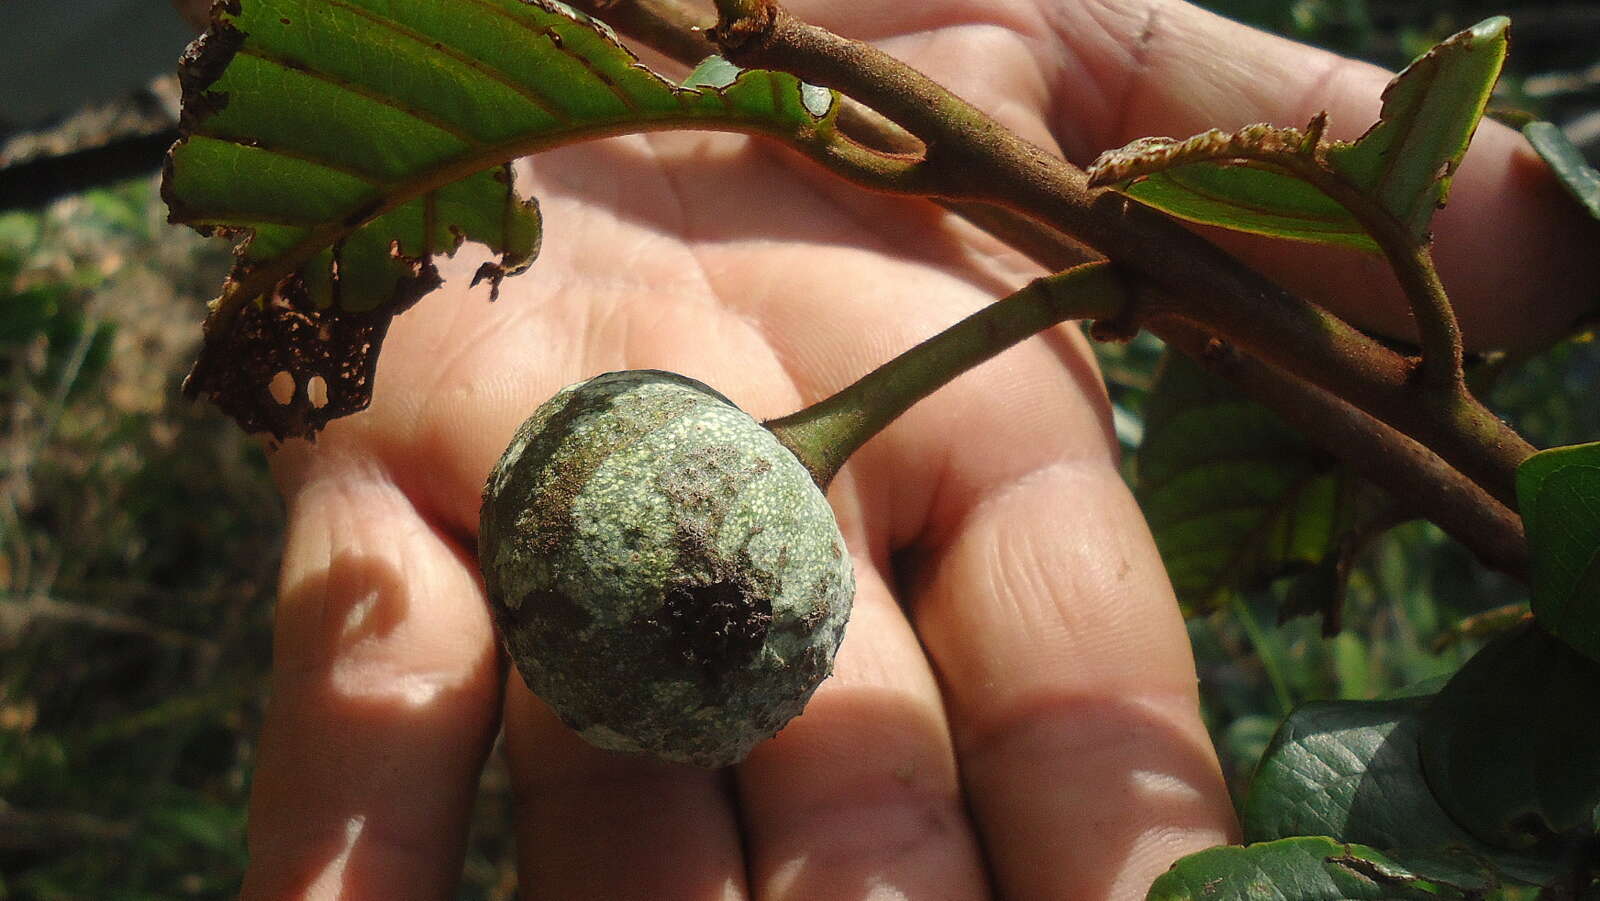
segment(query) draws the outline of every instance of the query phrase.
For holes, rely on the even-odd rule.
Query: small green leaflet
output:
[[[1335,185],[1358,192],[1400,223],[1412,240],[1426,243],[1432,215],[1447,199],[1451,179],[1476,130],[1506,55],[1508,19],[1496,16],[1451,37],[1414,61],[1385,88],[1380,119],[1356,142],[1322,142],[1325,117],[1316,117],[1305,131],[1256,124],[1231,135],[1214,130],[1183,142],[1147,138],[1103,155],[1088,169],[1092,185],[1115,185],[1135,199],[1190,221],[1302,241],[1376,250],[1357,216],[1336,199]]]
[[[1147,896],[1148,901],[1392,901],[1442,901],[1448,899],[1471,901],[1498,887],[1493,875],[1468,856],[1389,852],[1318,836],[1301,836],[1253,845],[1216,847],[1184,857],[1155,882]]]
[[[1558,179],[1569,192],[1594,217],[1600,220],[1600,172],[1590,165],[1580,151],[1553,122],[1535,121],[1524,126],[1521,132],[1551,168]]]
[[[182,137],[170,153],[163,189],[171,220],[238,239],[237,261],[206,322],[206,340],[186,388],[216,401],[248,430],[307,437],[332,419],[364,408],[370,399],[377,355],[389,321],[440,283],[432,258],[475,240],[500,257],[478,271],[495,292],[501,279],[526,269],[539,249],[541,224],[536,203],[518,197],[508,161],[560,144],[629,132],[694,127],[771,135],[792,141],[821,140],[832,133],[836,97],[785,74],[707,64],[718,74],[678,87],[645,68],[603,24],[553,0],[228,0],[214,9],[212,26],[186,53],[179,72],[184,90]],[[268,390],[274,375],[293,375],[294,396],[285,404]]]
[[[1411,63],[1384,91],[1380,120],[1354,144],[1335,143],[1327,149],[1328,162],[1346,180],[1377,198],[1382,208],[1405,224],[1415,240],[1426,240],[1432,216],[1447,200],[1450,182],[1478,126],[1506,56],[1509,18],[1497,15],[1445,40]]]
[[[1546,449],[1524,461],[1517,471],[1518,505],[1524,519],[1532,557],[1532,611],[1542,627],[1590,657],[1600,661],[1600,443]]]

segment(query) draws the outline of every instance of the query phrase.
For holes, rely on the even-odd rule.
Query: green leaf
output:
[[[1532,556],[1532,611],[1542,627],[1591,657],[1600,660],[1600,443],[1548,449],[1532,456],[1519,467],[1517,475],[1518,504],[1524,518]]]
[[[1288,168],[1298,159],[1301,164],[1315,164],[1306,154],[1317,145],[1324,120],[1318,117],[1306,131],[1255,124],[1230,135],[1215,129],[1182,141],[1165,138],[1146,138],[1101,155],[1087,170],[1093,186],[1126,182],[1120,190],[1141,202],[1188,221],[1298,241],[1340,245],[1373,252],[1378,247],[1348,210]]]
[[[1298,707],[1282,725],[1261,760],[1240,810],[1245,839],[1254,843],[1313,833],[1385,848],[1401,847],[1424,851],[1463,851],[1492,861],[1505,875],[1541,884],[1554,874],[1554,861],[1546,855],[1498,851],[1464,830],[1441,805],[1424,775],[1419,744],[1422,716],[1433,698],[1424,696],[1381,701],[1312,702]]]
[[[1445,204],[1451,179],[1478,126],[1505,59],[1509,19],[1497,15],[1447,39],[1411,63],[1385,88],[1379,122],[1353,144],[1336,143],[1327,150],[1327,160],[1334,170],[1375,198],[1383,209],[1406,225],[1415,240],[1425,241],[1434,211]]]
[[[1293,176],[1262,166],[1214,164],[1184,166],[1134,183],[1124,192],[1138,200],[1184,220],[1251,233],[1305,242],[1338,245],[1374,252],[1378,247],[1349,212],[1315,188]]]
[[[1508,19],[1496,16],[1454,36],[1417,59],[1385,88],[1380,120],[1355,142],[1321,142],[1326,116],[1316,116],[1304,131],[1257,123],[1230,135],[1215,129],[1183,141],[1149,137],[1102,155],[1088,168],[1091,186],[1120,184],[1123,193],[1175,216],[1199,223],[1294,240],[1376,251],[1378,247],[1354,212],[1336,198],[1346,189],[1366,195],[1385,213],[1397,219],[1417,242],[1425,241],[1433,212],[1445,202],[1451,178],[1477,127],[1505,56]]]
[[[1600,174],[1555,124],[1543,120],[1526,124],[1521,130],[1525,137],[1551,168],[1564,187],[1596,218],[1600,218]]]
[[[1254,590],[1279,577],[1315,567],[1338,550],[1343,533],[1367,515],[1375,492],[1336,468],[1332,459],[1313,447],[1270,410],[1240,395],[1231,385],[1183,355],[1169,352],[1162,364],[1146,410],[1146,437],[1138,452],[1136,493],[1180,600],[1189,611],[1207,611],[1222,603],[1232,592]]]
[[[1575,849],[1593,841],[1600,808],[1600,719],[1594,700],[1600,696],[1600,663],[1581,655],[1531,622],[1487,644],[1446,684],[1423,715],[1420,747],[1424,772],[1433,791],[1453,818],[1487,843],[1508,849]]]
[[[1154,883],[1147,897],[1151,901],[1349,901],[1404,899],[1473,899],[1499,886],[1492,873],[1470,858],[1462,856],[1388,852],[1318,836],[1300,836],[1259,844],[1213,848],[1184,857]]]
[[[640,65],[603,24],[552,0],[233,0],[215,7],[213,25],[186,53],[179,72],[184,89],[183,136],[171,152],[163,189],[173,220],[240,239],[237,262],[206,324],[207,340],[188,383],[189,391],[209,396],[248,428],[282,436],[310,434],[334,417],[364,408],[370,397],[378,350],[391,318],[439,284],[433,256],[453,253],[467,240],[484,243],[500,256],[477,273],[494,284],[528,266],[538,249],[541,225],[536,204],[517,195],[508,160],[564,143],[632,131],[691,126],[810,139],[833,128],[834,95],[782,73],[726,70],[683,88]],[[274,401],[267,384],[282,371],[294,376],[295,394],[288,404]],[[312,402],[316,379],[323,380],[327,403]]]

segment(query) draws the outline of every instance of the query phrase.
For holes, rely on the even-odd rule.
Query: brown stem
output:
[[[698,9],[678,0],[581,0],[572,6],[603,19],[606,23],[675,60],[691,66],[706,58],[721,52],[708,36],[709,29],[716,24],[713,18],[701,15]]]
[[[1353,472],[1384,489],[1409,512],[1431,520],[1475,553],[1485,564],[1521,579],[1527,579],[1528,549],[1521,518],[1427,448],[1323,390],[1275,370],[1255,358],[1242,354],[1184,321],[1149,321],[1148,325],[1165,340],[1273,409],[1293,427],[1339,458]]]
[[[1401,498],[1448,498],[1442,510],[1418,509],[1497,567],[1516,572],[1526,551],[1518,523],[1506,521],[1507,509],[1433,454],[1416,452],[1419,446],[1330,395],[1248,356],[1233,354],[1236,364],[1220,367],[1220,373],[1252,398],[1290,419],[1316,444],[1344,457],[1362,471],[1373,472]],[[626,32],[689,65],[699,62],[710,45],[657,37],[677,31],[680,37],[703,39],[703,33],[684,34],[704,25],[684,0],[611,0],[603,10],[596,7],[605,0],[579,0],[575,5],[604,16]],[[1010,209],[986,203],[937,201],[1056,272],[1095,258],[1095,253],[1046,224]],[[840,131],[873,148],[908,151],[920,143],[886,118],[846,97],[839,119]],[[1175,344],[1192,343],[1204,333],[1189,321],[1169,316],[1147,323],[1154,333]],[[1357,442],[1348,437],[1364,433],[1369,440]],[[1314,410],[1326,415],[1294,415]],[[640,17],[653,20],[641,27]]]
[[[1428,243],[1412,235],[1400,221],[1362,192],[1332,174],[1313,146],[1310,154],[1290,158],[1292,170],[1350,211],[1383,251],[1411,307],[1422,352],[1422,381],[1443,405],[1454,402],[1449,396],[1465,393],[1464,352],[1457,316],[1437,272]]]
[[[722,52],[709,36],[717,20],[704,15],[699,7],[683,0],[572,0],[571,6],[600,18],[624,34],[682,64],[693,67],[709,56]],[[838,125],[846,136],[874,150],[900,154],[920,153],[922,143],[878,113],[847,97],[841,97]]]
[[[751,39],[759,41],[769,32],[780,9],[775,0],[715,0],[720,19],[711,36],[725,50],[741,46]]]
[[[1283,170],[1312,185],[1345,208],[1362,226],[1388,260],[1410,304],[1422,352],[1422,382],[1441,399],[1462,390],[1464,379],[1464,355],[1458,323],[1452,306],[1435,269],[1426,236],[1419,237],[1366,192],[1351,183],[1328,163],[1321,140],[1327,117],[1320,113],[1303,134],[1294,129],[1275,130],[1291,139],[1253,143],[1247,140],[1233,140],[1216,130],[1187,141],[1184,145],[1220,134],[1224,140],[1204,144],[1181,155],[1184,165],[1204,159],[1219,162],[1252,161]],[[1099,163],[1091,167],[1088,185],[1095,189],[1124,179],[1126,170],[1113,165],[1095,173]],[[1238,133],[1238,137],[1263,126],[1251,126]]]
[[[741,65],[780,69],[858,98],[925,141],[936,196],[1000,203],[1057,227],[1119,262],[1182,305],[1165,312],[1227,336],[1240,347],[1335,394],[1430,447],[1510,508],[1515,505],[1514,472],[1534,449],[1463,391],[1444,395],[1419,389],[1414,362],[1394,353],[1327,312],[1292,295],[1162,215],[1119,196],[1089,189],[1082,171],[1024,141],[910,67],[872,47],[798,21],[774,5],[724,0],[724,17],[714,36],[738,35],[722,45],[728,58]],[[728,10],[758,5],[759,17],[729,19]]]

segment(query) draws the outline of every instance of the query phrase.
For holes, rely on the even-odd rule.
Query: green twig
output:
[[[1453,403],[1453,397],[1465,392],[1463,344],[1457,317],[1436,269],[1428,242],[1414,237],[1404,225],[1373,198],[1338,176],[1323,158],[1318,147],[1310,147],[1307,153],[1292,156],[1290,170],[1345,207],[1378,245],[1388,261],[1411,307],[1422,352],[1422,380],[1428,391],[1447,405]]]
[[[796,455],[821,487],[825,489],[847,458],[870,438],[915,403],[964,372],[1046,328],[1069,319],[1114,319],[1127,313],[1128,293],[1110,264],[1099,261],[1035,280],[1019,291],[988,306],[937,335],[912,348],[837,393],[795,413],[765,424]]]

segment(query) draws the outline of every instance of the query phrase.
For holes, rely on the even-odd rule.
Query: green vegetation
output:
[[[45,212],[0,214],[0,368],[5,399],[0,504],[0,866],[10,897],[39,898],[220,896],[235,886],[243,859],[243,809],[269,654],[270,605],[281,516],[257,446],[214,412],[182,401],[175,390],[194,343],[192,315],[226,262],[218,248],[167,227],[150,179],[63,200]]]

